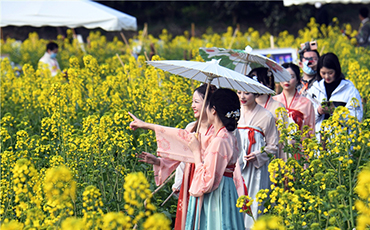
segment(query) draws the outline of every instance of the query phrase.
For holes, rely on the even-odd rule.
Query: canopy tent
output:
[[[0,23],[0,27],[11,26],[32,26],[36,27],[49,26],[53,26],[57,27],[61,26],[65,26],[70,28],[83,27],[91,29],[94,28],[101,28],[107,31],[134,30],[137,30],[137,22],[135,17],[129,15],[101,4],[88,0],[24,0],[20,1],[0,0],[0,6],[1,10]]]
[[[298,5],[309,4],[313,5],[318,2],[323,4],[336,3],[340,3],[347,4],[352,3],[356,4],[357,3],[361,3],[365,4],[370,3],[370,0],[283,0],[284,6]]]

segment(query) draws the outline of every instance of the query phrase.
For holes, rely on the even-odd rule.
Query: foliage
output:
[[[347,108],[337,107],[333,114],[323,125],[323,131],[320,131],[322,138],[319,142],[313,134],[310,138],[305,138],[308,134],[307,126],[303,133],[298,130],[297,124],[290,124],[288,128],[279,120],[279,129],[281,133],[280,142],[284,144],[284,151],[293,155],[297,153],[303,156],[298,160],[291,156],[286,163],[281,159],[275,159],[269,165],[271,188],[259,191],[256,198],[260,205],[264,206],[264,213],[280,216],[287,229],[299,229],[307,227],[311,229],[327,229],[331,228],[342,229],[352,229],[356,227],[356,221],[357,213],[354,206],[360,211],[362,217],[357,219],[359,226],[365,226],[364,220],[368,210],[368,199],[370,194],[368,188],[369,180],[365,178],[368,169],[364,168],[358,181],[357,177],[361,169],[370,157],[370,124],[368,119],[361,123],[354,117],[350,116]]]

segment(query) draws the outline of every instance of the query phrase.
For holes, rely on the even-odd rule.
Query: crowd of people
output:
[[[280,158],[285,161],[290,157],[301,159],[301,155],[292,155],[284,152],[279,140],[279,132],[277,128],[277,120],[281,119],[287,123],[295,123],[301,131],[306,125],[310,130],[309,135],[302,138],[315,137],[320,141],[320,133],[322,121],[330,117],[336,107],[341,106],[347,107],[352,115],[361,121],[363,113],[361,97],[353,83],[346,79],[342,72],[338,58],[334,53],[319,54],[316,43],[309,42],[301,46],[299,66],[293,63],[285,63],[281,65],[291,74],[291,79],[286,82],[281,82],[282,92],[276,96],[239,91],[235,92],[228,89],[218,89],[212,86],[206,99],[206,84],[202,85],[195,90],[193,96],[192,107],[196,121],[189,124],[184,130],[147,123],[130,114],[134,120],[129,126],[133,129],[141,128],[155,130],[158,148],[157,152],[159,157],[146,152],[137,154],[139,161],[153,164],[156,185],[162,184],[176,169],[175,183],[172,188],[178,195],[178,205],[174,229],[250,229],[257,218],[263,213],[260,206],[255,201],[250,207],[251,215],[241,214],[235,206],[237,198],[242,195],[248,195],[255,200],[257,192],[262,189],[270,188],[271,183],[269,177],[268,167],[271,157]],[[261,67],[252,70],[246,75],[273,90],[275,86],[273,73],[267,68]],[[280,115],[275,112],[278,107],[284,107],[287,111],[287,115]],[[201,117],[201,109],[204,103],[205,109]],[[353,103],[353,97],[358,101]]]

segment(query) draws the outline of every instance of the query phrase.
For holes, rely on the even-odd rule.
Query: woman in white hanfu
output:
[[[239,160],[242,172],[242,176],[245,182],[249,195],[254,201],[251,207],[251,209],[254,219],[258,219],[258,210],[264,211],[262,205],[259,207],[256,201],[256,194],[262,189],[266,189],[270,187],[270,182],[268,170],[269,158],[268,154],[271,154],[277,157],[278,147],[278,132],[275,124],[275,120],[272,114],[268,110],[257,104],[256,99],[258,95],[241,91],[238,91],[239,99],[241,103],[241,116],[238,124],[238,128],[240,135],[241,146]],[[253,219],[249,216],[245,215],[245,225],[246,229],[250,229],[253,224]],[[262,147],[264,148],[262,152]]]

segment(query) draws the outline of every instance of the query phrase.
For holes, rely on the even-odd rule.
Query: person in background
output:
[[[286,108],[288,112],[289,120],[290,123],[294,122],[299,126],[300,130],[303,130],[303,126],[306,125],[312,129],[312,133],[316,132],[315,131],[315,115],[314,108],[311,101],[307,98],[300,95],[297,90],[296,87],[300,80],[300,76],[299,67],[292,63],[284,63],[282,66],[288,70],[292,77],[290,81],[286,82],[282,82],[280,83],[283,88],[283,92],[280,94],[273,97],[276,100],[282,103]]]
[[[359,18],[361,21],[361,23],[359,31],[356,37],[357,43],[359,46],[366,47],[368,48],[370,45],[370,23],[368,15],[369,13],[368,9],[365,7],[364,7],[359,10]]]
[[[271,113],[256,102],[256,99],[260,96],[257,94],[239,91],[237,92],[241,105],[241,114],[238,126],[241,148],[240,146],[239,162],[243,178],[248,191],[248,195],[255,201],[257,193],[262,189],[270,189],[270,182],[268,168],[270,160],[269,153],[276,158],[278,157],[278,145],[279,137],[274,117]],[[255,220],[260,215],[257,211],[263,212],[264,207],[257,202],[253,202],[251,209],[252,214]],[[245,215],[244,222],[246,229],[250,229],[254,222],[250,216]]]
[[[308,89],[312,87],[313,83],[317,80],[317,62],[320,56],[318,51],[317,50],[317,44],[314,40],[314,42],[307,42],[303,44],[301,44],[301,50],[299,51],[300,59],[299,66],[302,70],[303,71],[303,75],[297,87],[297,90],[300,95],[305,96],[306,96],[307,92]]]
[[[255,80],[274,91],[274,89],[275,83],[273,74],[272,73],[268,68],[263,67],[259,67],[259,68],[252,69],[248,75],[248,77],[250,77]],[[260,105],[266,109],[270,111],[276,122],[279,118],[280,119],[276,114],[276,109],[280,107],[284,107],[285,106],[281,103],[273,99],[271,95],[263,94],[256,97],[256,102]]]
[[[263,107],[269,111],[273,116],[277,127],[278,129],[277,122],[279,119],[283,121],[288,121],[288,117],[279,115],[276,114],[276,110],[281,107],[285,107],[282,103],[277,101],[273,99],[271,95],[263,94],[257,96],[256,98],[256,102]],[[269,88],[272,90],[274,90],[275,83],[273,74],[272,73],[268,68],[262,67],[261,67],[251,70],[248,76]],[[279,150],[277,156],[285,161],[287,160],[287,155],[283,152],[283,148],[282,144],[279,144]],[[280,132],[278,132],[278,133],[280,137]]]
[[[331,115],[335,107],[340,106],[344,106],[348,108],[352,116],[356,116],[359,121],[361,121],[363,116],[362,101],[359,92],[351,81],[345,79],[345,78],[341,71],[341,67],[337,56],[333,53],[327,53],[320,58],[318,64],[318,70],[322,78],[320,82],[315,82],[308,92],[313,103],[315,112],[316,127],[316,131],[320,131],[323,120],[328,119]],[[358,100],[357,106],[351,102],[353,97]],[[317,137],[319,137],[318,133]]]
[[[39,66],[41,65],[45,65],[45,63],[50,70],[52,76],[55,76],[60,70],[60,68],[58,62],[56,58],[58,51],[58,45],[54,42],[49,42],[46,47],[46,51],[39,61]]]

